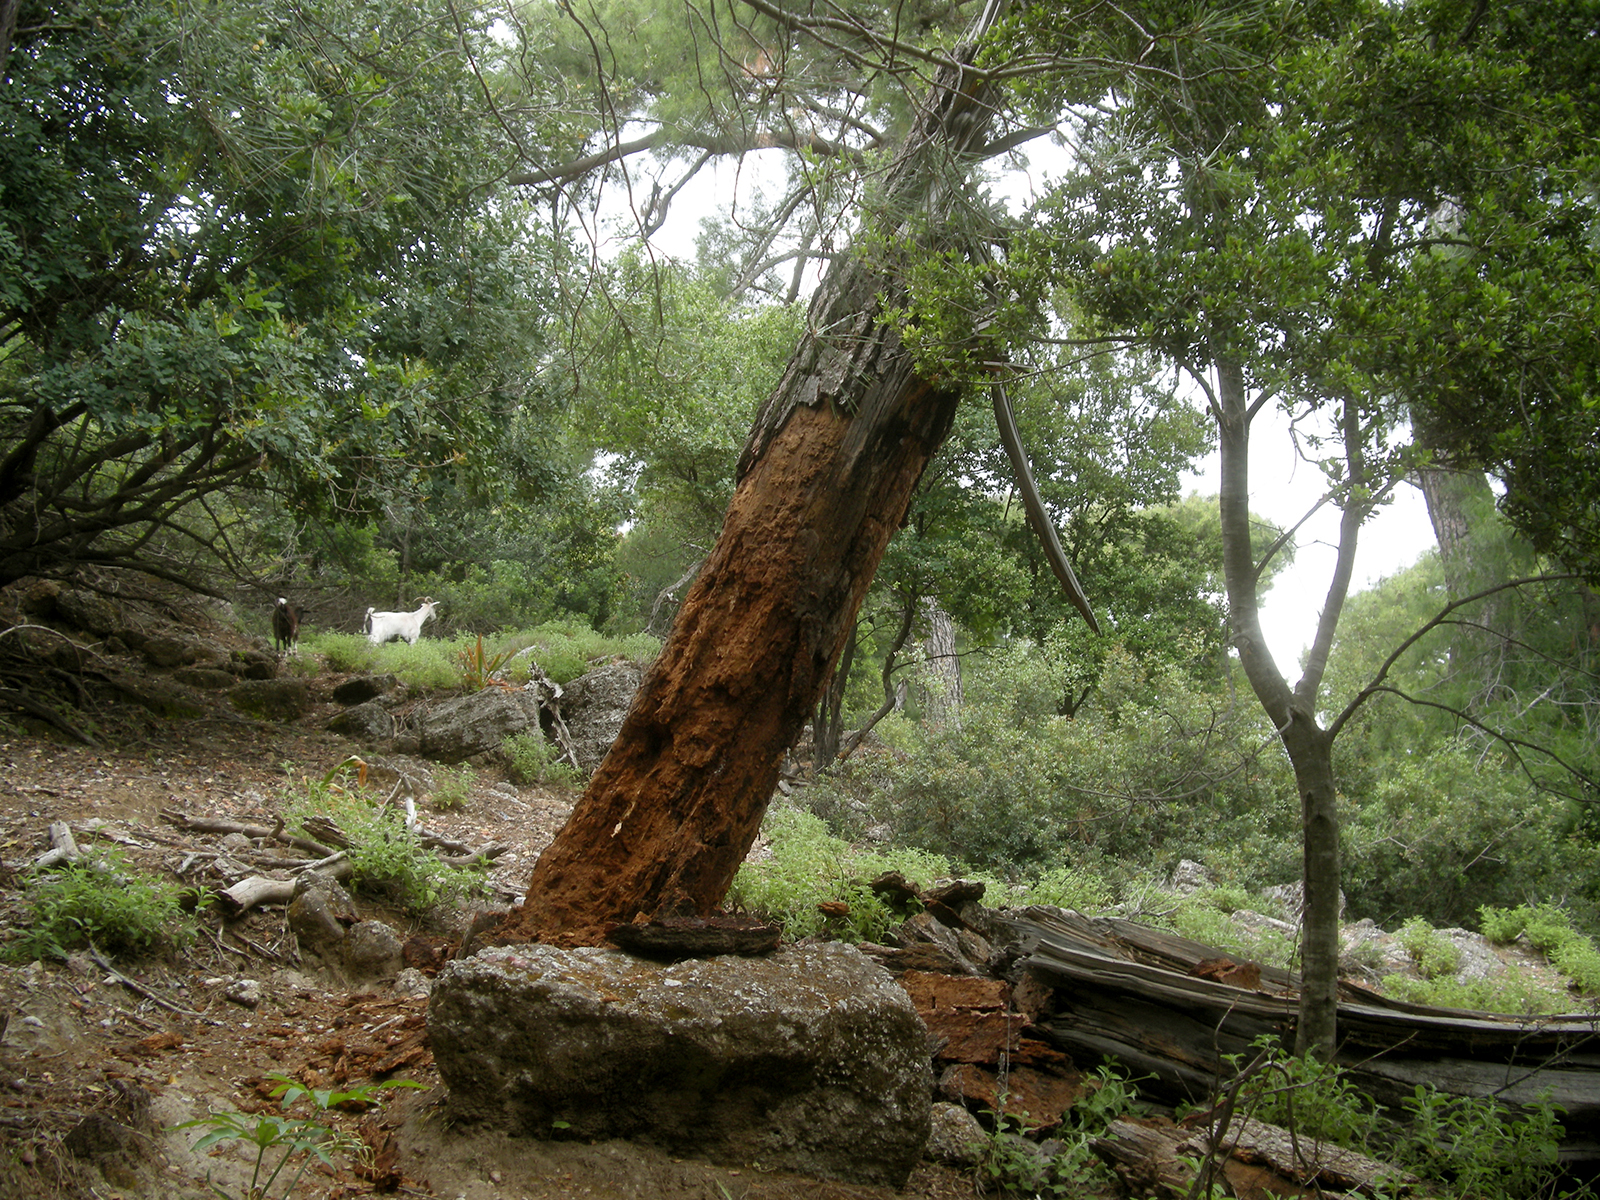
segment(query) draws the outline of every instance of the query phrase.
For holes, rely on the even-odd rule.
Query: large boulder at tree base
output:
[[[214,667],[181,667],[173,673],[173,678],[178,682],[201,690],[214,691],[224,690],[232,687],[238,682],[238,678],[230,672]]]
[[[173,636],[160,636],[147,639],[141,646],[141,651],[149,665],[159,669],[170,669],[195,663],[205,657],[204,647],[191,640]]]
[[[918,1161],[929,1136],[932,1082],[925,1028],[905,992],[854,947],[831,943],[789,947],[763,957],[724,956],[665,964],[602,948],[561,949],[537,944],[497,947],[449,964],[435,979],[428,1015],[430,1039],[454,1119],[496,1125],[512,1136],[632,1139],[715,1161],[763,1166],[862,1184],[901,1187]]]
[[[444,762],[459,762],[481,753],[499,749],[506,737],[525,732],[531,727],[537,732],[537,698],[533,693],[490,687],[439,704],[422,716],[419,726],[420,750],[426,757]]]
[[[633,661],[620,661],[597,668],[567,683],[559,700],[562,715],[572,739],[580,770],[590,775],[602,762],[619,732],[643,677],[643,667]]]

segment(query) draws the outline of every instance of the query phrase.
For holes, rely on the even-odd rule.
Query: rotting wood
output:
[[[1049,991],[1036,1019],[1043,1035],[1083,1064],[1110,1056],[1134,1074],[1150,1077],[1140,1088],[1169,1101],[1204,1102],[1230,1073],[1223,1056],[1244,1054],[1264,1034],[1292,1047],[1298,1000],[1291,973],[1262,965],[1259,987],[1250,989],[1191,974],[1224,951],[1117,919],[1092,919],[1048,909],[1031,909],[996,919],[1016,941],[1016,974]],[[1383,1105],[1399,1105],[1421,1083],[1451,1094],[1528,1105],[1546,1095],[1564,1108],[1564,1160],[1600,1161],[1600,1017],[1593,1013],[1530,1017],[1432,1008],[1394,1000],[1347,982],[1341,985],[1337,1063],[1348,1071],[1353,1083]]]
[[[1206,1128],[1197,1129],[1163,1119],[1119,1119],[1110,1122],[1105,1133],[1091,1142],[1092,1149],[1114,1170],[1132,1195],[1181,1200],[1193,1195],[1197,1176],[1209,1163],[1214,1178],[1227,1179],[1230,1196],[1327,1196],[1336,1194],[1374,1196],[1399,1185],[1410,1190],[1419,1181],[1396,1167],[1316,1139],[1299,1136],[1284,1128],[1253,1120],[1238,1121],[1218,1142]]]
[[[33,864],[34,868],[38,870],[48,869],[66,863],[77,863],[84,857],[83,852],[77,843],[70,827],[65,821],[52,821],[49,826],[49,837],[52,848],[36,857]]]

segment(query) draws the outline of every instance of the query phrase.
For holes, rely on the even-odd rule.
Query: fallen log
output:
[[[1130,1195],[1158,1197],[1162,1200],[1185,1200],[1195,1194],[1197,1175],[1208,1174],[1207,1182],[1227,1180],[1229,1196],[1318,1196],[1349,1194],[1366,1196],[1394,1194],[1397,1185],[1408,1189],[1416,1186],[1418,1180],[1390,1164],[1253,1119],[1237,1122],[1218,1137],[1215,1129],[1195,1129],[1159,1118],[1141,1120],[1122,1118],[1110,1122],[1105,1133],[1091,1142],[1091,1148],[1122,1180]]]
[[[288,903],[293,897],[297,881],[294,877],[286,880],[257,875],[248,877],[213,893],[214,901],[229,919],[235,918],[255,907],[265,904]],[[341,883],[348,882],[353,873],[352,865],[341,852],[328,858],[305,864],[302,870],[320,869]]]
[[[1016,980],[1030,979],[1043,995],[1035,1022],[1043,1038],[1085,1064],[1109,1055],[1146,1080],[1140,1089],[1167,1103],[1204,1103],[1231,1073],[1224,1056],[1245,1055],[1262,1034],[1293,1046],[1297,1004],[1296,979],[1290,972],[1266,966],[1226,977],[1255,981],[1249,988],[1215,978],[1223,950],[1123,921],[1034,908],[995,917],[1013,943]],[[1344,981],[1340,990],[1337,1061],[1360,1087],[1382,1105],[1397,1106],[1422,1083],[1454,1096],[1495,1099],[1514,1106],[1530,1105],[1545,1096],[1564,1108],[1562,1156],[1567,1163],[1600,1161],[1600,1015],[1521,1016],[1434,1008],[1398,1001]]]
[[[285,832],[281,823],[269,826],[222,818],[196,817],[178,810],[166,809],[159,814],[162,819],[187,832],[223,834],[238,833],[250,839],[268,839],[292,846],[319,857],[325,857],[334,853],[336,849],[309,838]]]
[[[70,827],[65,821],[52,821],[49,826],[49,836],[52,848],[36,857],[33,864],[34,869],[41,870],[48,869],[64,863],[77,863],[84,858],[83,852],[77,843]]]

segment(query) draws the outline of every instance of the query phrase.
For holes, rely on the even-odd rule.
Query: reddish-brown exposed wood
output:
[[[756,423],[740,461],[738,486],[716,546],[687,597],[661,654],[646,676],[610,753],[596,773],[567,825],[537,863],[524,901],[496,936],[574,944],[598,944],[609,927],[643,917],[707,915],[720,903],[758,830],[784,755],[816,706],[892,533],[901,523],[920,475],[951,428],[960,392],[924,381],[882,314],[905,297],[903,282],[860,258],[837,260],[811,304],[805,337]],[[939,192],[932,181],[981,138],[991,116],[978,78],[955,61],[935,78],[928,103],[888,175],[879,222],[896,234]]]
[[[525,902],[505,932],[574,944],[599,942],[608,926],[644,915],[707,915],[719,902],[754,838],[785,753],[813,709],[892,532],[900,521],[923,469],[948,432],[957,397],[912,382],[879,415],[873,437],[860,439],[864,422],[821,407],[798,406],[737,490],[717,546],[685,602],[666,647],[648,673],[612,750],[597,772],[566,829],[538,861]]]

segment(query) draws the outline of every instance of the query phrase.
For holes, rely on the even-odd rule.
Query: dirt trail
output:
[[[385,1093],[379,1109],[331,1114],[328,1123],[369,1146],[366,1154],[333,1154],[335,1167],[310,1170],[291,1194],[297,1197],[343,1197],[375,1193],[488,1200],[585,1196],[673,1200],[947,1200],[973,1194],[970,1175],[925,1164],[901,1193],[685,1161],[628,1143],[542,1143],[450,1128],[425,1038],[425,998],[401,994],[385,983],[357,986],[333,978],[299,953],[281,907],[259,909],[227,924],[208,911],[200,938],[177,958],[111,964],[123,979],[80,952],[66,962],[0,963],[0,1200],[60,1197],[187,1198],[207,1195],[207,1181],[238,1197],[249,1187],[253,1160],[238,1144],[207,1155],[191,1149],[206,1129],[178,1127],[222,1110],[274,1116],[273,1075],[287,1075],[315,1087],[363,1085],[378,1075],[422,1085]],[[210,868],[221,838],[179,831],[162,811],[272,823],[304,780],[321,778],[360,748],[322,729],[335,707],[327,697],[337,678],[312,677],[314,707],[299,721],[281,725],[242,718],[219,699],[199,716],[166,720],[128,704],[99,709],[94,728],[106,749],[70,744],[45,723],[8,713],[0,729],[0,943],[12,941],[24,921],[25,866],[48,848],[51,822],[67,822],[86,851],[114,844],[133,866],[209,890],[223,881]],[[516,896],[536,858],[570,812],[571,793],[510,785],[491,770],[480,770],[468,803],[448,812],[422,811],[428,828],[473,845],[510,843],[488,876],[503,899]],[[438,942],[457,935],[470,912],[416,922],[358,899],[358,915],[383,919],[400,935]],[[263,645],[196,618],[195,624],[226,648]],[[260,1004],[247,1008],[227,996],[243,979],[259,983]],[[286,1173],[270,1194],[285,1195]]]

